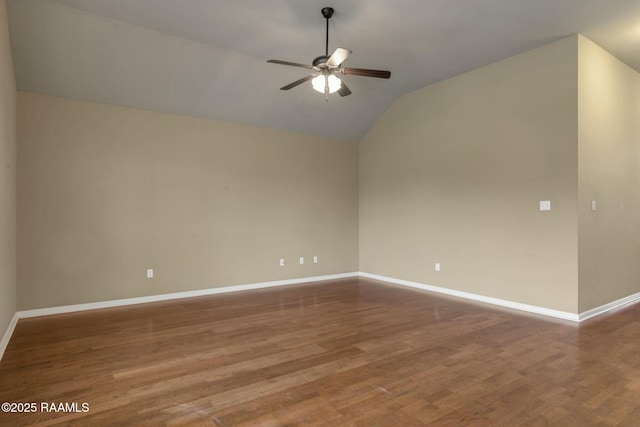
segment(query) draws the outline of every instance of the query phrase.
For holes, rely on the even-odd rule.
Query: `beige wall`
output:
[[[19,92],[18,101],[19,164],[18,169],[18,255],[19,309],[29,309],[166,293],[257,282],[358,271],[358,205],[357,144],[278,131]],[[155,279],[145,278],[146,268],[155,268]],[[280,257],[286,258],[286,267],[278,267]],[[298,256],[306,257],[305,265],[298,265]],[[317,265],[310,262],[313,255],[320,257]]]
[[[0,0],[0,339],[3,336],[16,310],[16,161],[16,92],[15,77],[9,40],[9,35],[5,0]]]
[[[18,94],[19,156],[18,175],[18,249],[19,309],[27,309],[354,271],[378,274],[575,313],[639,292],[640,214],[640,147],[640,75],[586,39],[573,36],[405,95],[370,130],[357,148],[356,143],[26,93]],[[8,158],[0,188],[2,229],[15,236],[15,115],[15,87],[7,43],[3,71],[1,112],[3,161]],[[0,328],[15,310],[15,246],[9,237],[2,248]],[[552,200],[552,212],[539,212],[539,200]],[[156,279],[144,278],[146,268],[155,268]],[[590,212],[590,200],[598,201],[598,212]],[[308,263],[313,254],[320,256],[320,264]],[[277,266],[280,257],[287,258],[286,268]],[[308,260],[302,267],[296,262],[300,255]],[[441,263],[442,272],[434,272],[435,262]]]
[[[579,255],[580,311],[584,311],[635,293],[640,292],[640,187],[640,74],[624,64],[584,37],[579,38]],[[597,201],[597,211],[591,212],[591,200]]]
[[[429,284],[559,310],[576,313],[578,288],[577,263],[577,40],[574,36],[424,88],[401,97],[360,142],[360,271]],[[538,209],[540,200],[552,200],[552,211],[541,213]],[[435,262],[441,263],[442,272],[434,272]]]

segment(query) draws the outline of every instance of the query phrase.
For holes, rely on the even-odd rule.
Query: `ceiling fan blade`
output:
[[[337,67],[345,61],[352,52],[352,51],[347,49],[341,48],[337,48],[330,57],[327,61],[327,65],[331,67]]]
[[[390,71],[378,70],[363,69],[357,68],[344,68],[340,70],[343,74],[350,75],[363,76],[370,77],[383,78],[388,79],[391,75]]]
[[[312,79],[317,76],[315,74],[311,74],[289,84],[280,88],[282,90],[288,90],[308,81]]]
[[[309,69],[313,69],[313,66],[305,64],[296,63],[285,61],[271,59],[266,62],[271,63],[273,63],[283,65],[293,66],[305,68]]]
[[[342,97],[350,95],[352,93],[345,83],[346,82],[342,81],[341,86],[342,87],[338,90],[338,94]]]

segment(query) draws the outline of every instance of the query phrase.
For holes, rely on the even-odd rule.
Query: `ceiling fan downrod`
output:
[[[321,11],[326,20],[326,28],[325,49],[325,55],[328,56],[329,31],[329,20],[332,16],[334,12],[334,9],[330,7],[323,7]]]

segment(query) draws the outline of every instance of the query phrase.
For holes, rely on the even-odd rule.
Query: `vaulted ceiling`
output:
[[[332,3],[321,0],[7,0],[17,84],[20,90],[273,128],[342,139],[359,140],[400,95],[578,32],[583,34],[631,66],[640,71],[640,0],[354,0]],[[324,52],[325,21],[319,10],[326,5],[337,9],[330,23],[329,51],[341,46],[354,51],[345,64],[349,67],[387,69],[393,73],[389,80],[353,76],[343,76],[354,94],[343,98],[334,93],[326,103],[323,95],[312,90],[310,82],[286,92],[278,88],[307,74],[307,70],[266,63],[272,58],[307,64]]]

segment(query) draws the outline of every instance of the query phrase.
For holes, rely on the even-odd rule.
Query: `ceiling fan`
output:
[[[317,91],[325,94],[325,97],[328,101],[328,94],[336,92],[342,97],[350,95],[352,93],[346,85],[337,75],[339,74],[360,76],[382,78],[389,79],[391,74],[389,71],[354,68],[342,68],[342,64],[353,51],[338,47],[330,56],[328,53],[329,29],[329,20],[334,13],[334,9],[330,7],[324,7],[321,11],[326,21],[326,31],[325,54],[317,57],[312,61],[312,65],[303,64],[271,59],[266,62],[284,65],[300,67],[310,69],[316,72],[282,87],[281,90],[288,90],[308,81],[312,80],[312,87]]]

